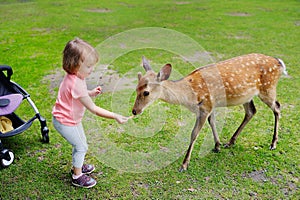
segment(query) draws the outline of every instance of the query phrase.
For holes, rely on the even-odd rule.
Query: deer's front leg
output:
[[[206,113],[199,113],[201,114],[197,115],[196,122],[191,135],[191,139],[189,147],[187,151],[182,165],[179,171],[181,172],[187,170],[190,161],[192,150],[193,150],[194,144],[198,136],[199,132],[203,126],[208,116],[208,114]]]

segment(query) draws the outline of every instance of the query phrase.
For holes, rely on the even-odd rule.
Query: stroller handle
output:
[[[13,72],[11,67],[6,65],[0,65],[0,71],[2,72],[3,71],[7,71],[7,77],[9,81],[11,76],[12,76]]]

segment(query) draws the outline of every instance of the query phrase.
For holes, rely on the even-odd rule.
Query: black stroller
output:
[[[13,73],[11,66],[0,65],[0,139],[3,138],[10,137],[21,133],[30,127],[35,119],[37,119],[40,121],[42,137],[42,142],[49,143],[49,135],[48,137],[49,130],[46,123],[46,120],[40,115],[38,110],[34,103],[31,99],[29,94],[18,84],[10,80]],[[25,121],[18,117],[15,111],[25,98],[33,109],[36,114],[30,120]],[[0,163],[2,167],[7,167],[12,163],[14,159],[14,155],[12,151],[4,148],[0,140]]]

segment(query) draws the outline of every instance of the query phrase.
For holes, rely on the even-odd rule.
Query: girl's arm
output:
[[[119,123],[121,124],[127,122],[129,118],[130,117],[125,117],[121,115],[111,112],[105,109],[101,108],[96,105],[95,104],[89,96],[85,96],[87,97],[83,97],[79,98],[80,102],[91,112],[97,115],[98,116],[110,119],[114,119]]]

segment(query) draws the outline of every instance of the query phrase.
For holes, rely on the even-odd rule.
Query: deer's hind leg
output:
[[[246,125],[252,118],[255,114],[256,113],[256,109],[254,105],[253,100],[251,100],[251,101],[244,104],[243,105],[245,111],[245,115],[243,120],[241,124],[231,138],[227,144],[225,144],[225,147],[229,147],[234,144],[238,136]]]
[[[279,102],[277,101],[276,100],[276,91],[274,90],[273,92],[269,92],[268,95],[259,95],[259,98],[267,105],[268,105],[273,112],[275,119],[274,128],[274,132],[272,142],[270,146],[270,150],[272,150],[276,149],[276,145],[278,140],[278,131],[279,125],[280,111],[280,107],[281,107]]]

